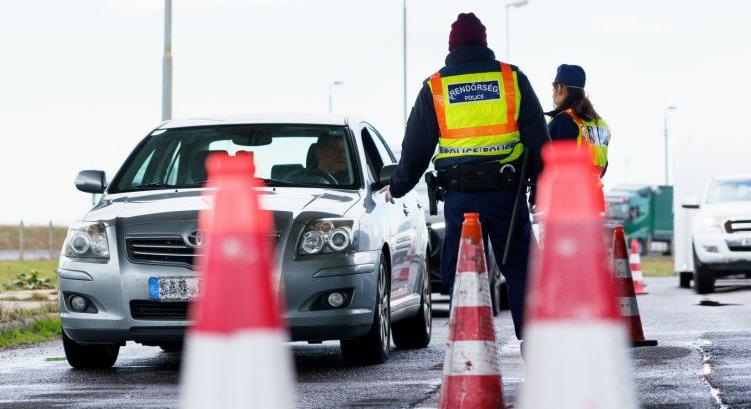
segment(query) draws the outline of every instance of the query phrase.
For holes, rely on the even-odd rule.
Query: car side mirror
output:
[[[682,201],[681,207],[687,209],[698,209],[700,208],[700,204],[699,204],[697,199],[693,196],[689,196],[689,197],[684,198],[683,203]]]
[[[75,180],[75,186],[80,191],[88,193],[99,194],[103,193],[106,187],[106,177],[104,171],[96,170],[86,170],[79,172]]]
[[[393,174],[394,174],[398,164],[385,164],[382,168],[379,174],[379,179],[378,183],[379,187],[382,187],[388,185]]]

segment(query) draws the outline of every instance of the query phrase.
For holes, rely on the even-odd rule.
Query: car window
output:
[[[113,181],[109,193],[125,191],[167,188],[189,188],[202,187],[207,179],[206,160],[209,155],[221,154],[231,156],[253,153],[256,176],[263,179],[271,186],[312,186],[354,189],[359,187],[359,177],[354,159],[354,148],[346,128],[342,126],[289,124],[291,125],[238,125],[179,128],[154,131],[134,152]]]
[[[389,163],[393,164],[396,163],[396,159],[393,153],[388,146],[379,132],[369,125],[366,127],[373,137],[376,147],[381,157],[385,163]]]
[[[367,128],[368,127],[363,126],[361,132],[362,141],[367,164],[373,178],[377,178],[383,166],[383,161],[380,156],[378,149],[373,137]]]

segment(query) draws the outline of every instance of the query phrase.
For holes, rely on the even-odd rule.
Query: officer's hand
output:
[[[392,195],[390,191],[390,185],[386,185],[379,190],[378,193],[385,193],[384,200],[393,204],[394,200]]]

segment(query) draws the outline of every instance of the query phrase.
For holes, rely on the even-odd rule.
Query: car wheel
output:
[[[432,315],[431,288],[428,265],[426,260],[425,271],[423,275],[423,281],[420,308],[415,316],[400,321],[393,324],[392,332],[394,343],[398,348],[407,349],[415,349],[427,347],[430,343],[432,330]]]
[[[501,309],[501,297],[502,285],[500,282],[500,274],[498,268],[493,268],[492,273],[492,277],[489,284],[490,286],[490,294],[491,298],[492,312],[493,316],[499,316]]]
[[[80,369],[107,369],[112,367],[116,361],[119,353],[120,345],[116,344],[96,344],[88,345],[78,343],[68,337],[63,330],[62,336],[64,349],[67,361],[73,368]]]
[[[170,342],[159,344],[159,347],[165,352],[171,353],[176,352],[181,352],[183,348],[183,343],[178,341],[174,342]]]
[[[696,294],[709,294],[714,292],[715,280],[713,273],[707,266],[701,263],[696,254],[694,249],[694,286]]]
[[[691,281],[693,278],[693,274],[690,272],[680,272],[679,275],[679,286],[682,288],[690,288],[691,286]]]
[[[388,283],[388,278],[386,272],[386,266],[383,260],[383,253],[378,268],[378,273],[377,292],[375,302],[373,323],[368,333],[364,336],[360,338],[340,341],[341,350],[345,361],[354,364],[377,364],[385,362],[388,356],[390,345],[391,328],[390,321],[390,289]]]

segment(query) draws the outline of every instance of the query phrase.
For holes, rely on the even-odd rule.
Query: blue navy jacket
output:
[[[398,198],[404,196],[421,180],[436,150],[440,133],[431,92],[426,79],[409,116],[402,145],[401,157],[397,168],[390,182],[390,190],[393,196]],[[542,169],[541,148],[550,138],[540,103],[526,76],[516,66],[511,67],[517,74],[520,97],[519,115],[518,119],[521,141],[529,152],[529,174],[533,182]],[[484,46],[470,45],[455,48],[446,58],[446,66],[440,70],[441,76],[447,76],[499,70],[499,63],[495,58],[493,51]],[[462,157],[459,163],[481,162],[487,160],[481,157]],[[518,167],[521,163],[521,158],[514,165]]]

